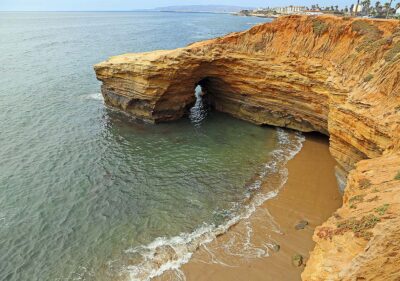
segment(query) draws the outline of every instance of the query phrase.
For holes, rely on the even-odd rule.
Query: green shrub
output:
[[[400,180],[400,171],[399,171],[394,178],[396,180]]]
[[[383,32],[376,26],[367,21],[361,20],[357,20],[352,23],[352,30],[358,33],[358,34],[366,36],[369,39],[374,39],[376,40],[380,38]]]
[[[383,216],[386,212],[389,207],[389,204],[385,204],[377,208],[375,208],[375,213],[376,211],[379,215]]]
[[[383,33],[378,27],[365,20],[357,20],[352,23],[352,30],[358,34],[365,37],[363,41],[360,45],[356,47],[356,50],[359,51],[365,50],[370,52],[375,50],[381,46],[387,44],[389,38],[381,38]]]
[[[380,218],[379,218],[372,214],[365,216],[358,220],[354,218],[343,221],[337,224],[337,228],[334,233],[335,235],[339,235],[343,234],[348,231],[353,231],[356,237],[361,237],[367,240],[369,240],[372,236],[370,232],[368,230],[374,227],[379,221],[380,223]]]
[[[357,51],[361,51],[364,50],[368,52],[372,52],[376,50],[382,46],[386,45],[391,43],[392,38],[390,37],[386,38],[383,38],[378,40],[374,39],[367,39],[357,47],[356,48]]]
[[[318,19],[314,19],[312,20],[313,28],[314,33],[318,36],[320,36],[326,32],[329,26],[328,24]]]
[[[364,200],[364,195],[357,195],[355,196],[354,196],[351,198],[349,200],[350,203],[357,202],[363,202]]]

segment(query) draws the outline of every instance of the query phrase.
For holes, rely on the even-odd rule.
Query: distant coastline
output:
[[[155,10],[147,10],[142,12],[153,12],[170,13],[187,13],[204,14],[227,14],[236,15],[236,12],[222,12],[204,11],[181,11],[167,10],[163,11]]]
[[[255,9],[251,7],[236,6],[222,5],[185,5],[183,6],[172,6],[160,7],[148,10],[147,11],[171,12],[190,13],[204,13],[225,14],[231,14],[238,13],[241,11],[249,9]]]

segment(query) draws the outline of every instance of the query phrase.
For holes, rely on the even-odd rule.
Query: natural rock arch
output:
[[[224,37],[196,43],[181,49],[137,54],[128,54],[112,58],[95,66],[97,78],[103,82],[102,91],[107,105],[119,108],[138,118],[154,122],[171,121],[182,117],[187,109],[194,101],[193,88],[201,80],[216,109],[253,123],[274,125],[305,131],[317,131],[330,136],[330,151],[338,163],[338,174],[341,180],[347,184],[344,196],[344,205],[322,226],[317,228],[314,237],[317,244],[302,276],[304,280],[352,280],[361,277],[369,280],[394,278],[391,272],[398,272],[398,261],[386,258],[381,262],[380,257],[399,248],[400,178],[400,21],[329,17],[290,16],[280,18],[269,24],[260,25],[244,32],[230,34]],[[361,222],[370,216],[375,216],[378,204],[388,204],[392,216],[380,217],[379,224],[372,224],[364,238],[348,229],[339,228],[347,221],[356,219]],[[352,209],[351,201],[355,196],[373,200]]]
[[[331,91],[338,91],[337,85],[320,80],[335,76],[334,71],[320,65],[316,67],[304,65],[291,59],[277,60],[266,62],[264,54],[252,54],[252,59],[241,57],[226,57],[222,54],[210,57],[197,55],[203,48],[191,48],[187,51],[181,49],[169,51],[160,51],[142,54],[129,54],[113,58],[106,62],[96,66],[96,71],[99,79],[103,80],[102,92],[108,105],[119,108],[138,118],[157,123],[179,119],[184,115],[188,107],[194,102],[193,89],[198,83],[202,83],[203,88],[209,93],[213,106],[218,110],[257,124],[266,124],[291,128],[303,131],[317,131],[327,134],[328,96]],[[317,78],[313,73],[319,73]]]
[[[172,121],[182,117],[194,101],[193,88],[201,80],[208,77],[208,82],[205,86],[212,97],[212,103],[216,109],[257,124],[266,124],[291,128],[303,131],[317,131],[330,136],[332,152],[345,176],[359,160],[379,156],[393,144],[393,139],[390,135],[397,123],[396,104],[400,91],[399,74],[399,64],[393,62],[396,58],[400,34],[399,22],[393,21],[350,20],[333,17],[310,17],[292,16],[278,19],[271,23],[257,26],[245,32],[233,33],[224,37],[196,43],[180,49],[117,56],[95,66],[97,78],[103,82],[102,89],[106,104],[119,108],[138,118],[154,122]],[[354,131],[355,122],[363,129],[359,132]]]

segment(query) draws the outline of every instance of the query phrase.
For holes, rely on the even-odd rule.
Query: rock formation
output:
[[[322,226],[316,229],[314,239],[317,244],[302,275],[303,280],[369,280],[377,277],[392,280],[400,276],[400,108],[400,21],[355,19],[333,17],[287,16],[278,19],[271,23],[259,25],[245,32],[233,33],[223,37],[196,43],[181,49],[116,56],[95,66],[97,77],[103,82],[102,91],[106,104],[120,109],[138,118],[154,122],[171,121],[182,117],[195,100],[194,89],[199,84],[207,94],[207,98],[215,109],[254,123],[286,127],[306,132],[317,131],[330,136],[330,151],[338,162],[337,173],[339,181],[346,185],[343,206]]]

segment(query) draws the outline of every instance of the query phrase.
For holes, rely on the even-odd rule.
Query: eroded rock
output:
[[[303,280],[356,280],[359,275],[366,280],[393,280],[400,277],[398,258],[398,245],[390,241],[400,241],[400,181],[396,178],[400,169],[400,22],[393,20],[350,19],[337,17],[287,16],[278,19],[271,23],[259,25],[245,32],[233,33],[223,37],[196,43],[181,49],[116,56],[95,66],[97,78],[103,82],[102,91],[106,104],[124,111],[138,118],[154,122],[172,121],[182,117],[195,100],[194,87],[200,83],[214,109],[257,124],[266,124],[290,128],[305,132],[317,131],[330,136],[330,151],[338,163],[336,174],[341,186],[345,186],[343,206],[323,226],[316,228],[313,239],[317,242],[302,276]],[[349,200],[357,195],[364,200]],[[385,212],[375,211],[385,205]]]

